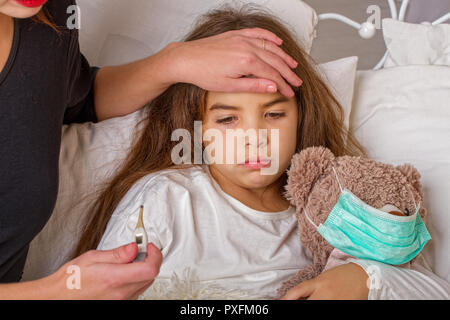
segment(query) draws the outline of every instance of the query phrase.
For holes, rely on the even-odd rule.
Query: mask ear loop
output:
[[[334,172],[336,176],[336,178],[338,182],[341,192],[343,192],[343,189],[339,180],[339,178],[335,169],[334,166],[332,167]]]
[[[307,219],[317,230],[318,228],[318,227],[312,220],[307,213],[305,208],[304,207],[304,212]]]
[[[408,188],[408,189],[410,192],[415,208],[415,211],[413,215],[417,213],[420,207],[420,200],[417,205],[414,198],[414,195],[412,191]]]
[[[315,226],[316,229],[318,229],[318,227],[312,220],[307,213],[306,209],[304,207],[304,210],[305,216],[310,223],[314,226]],[[336,176],[339,186],[341,190],[342,193],[343,191],[343,189],[339,180],[339,178],[335,169],[334,166],[332,167]]]

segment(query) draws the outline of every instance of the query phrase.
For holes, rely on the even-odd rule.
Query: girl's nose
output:
[[[246,145],[249,146],[256,146],[259,148],[265,147],[269,145],[270,143],[270,134],[268,130],[269,129],[263,128],[262,129],[258,129],[253,132],[257,133],[253,136],[247,135],[246,138]]]

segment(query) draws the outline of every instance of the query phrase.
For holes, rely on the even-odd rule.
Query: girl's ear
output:
[[[288,171],[288,182],[286,187],[286,197],[294,206],[303,208],[314,184],[318,177],[321,176],[335,158],[334,154],[327,148],[322,147],[309,147],[294,155],[292,159],[290,168]]]

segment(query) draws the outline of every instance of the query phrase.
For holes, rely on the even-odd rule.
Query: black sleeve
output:
[[[99,68],[94,67],[90,67],[88,62],[80,51],[79,40],[78,38],[79,34],[77,29],[71,30],[67,28],[66,23],[68,16],[66,13],[68,6],[76,4],[74,0],[51,0],[46,4],[46,8],[50,16],[60,30],[59,36],[68,40],[67,57],[65,68],[67,97],[65,105],[64,124],[91,122],[98,122],[96,115],[94,101],[94,86],[95,78]]]
[[[67,99],[65,115],[64,116],[64,124],[90,122],[96,122],[98,121],[95,110],[94,97],[94,86],[95,78],[99,68],[94,67],[90,67],[88,62],[85,57],[81,54],[78,39],[78,31],[72,31],[71,40],[71,45],[69,46],[67,72],[68,78]]]
[[[81,53],[78,61],[73,68],[73,72],[69,73],[75,77],[72,79],[68,89],[68,101],[66,110],[64,116],[64,124],[91,122],[98,122],[95,110],[94,97],[94,81],[99,68],[94,67],[90,67],[87,61]]]

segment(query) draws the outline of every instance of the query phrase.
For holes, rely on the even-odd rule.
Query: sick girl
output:
[[[90,218],[76,250],[75,256],[94,249],[108,250],[131,242],[138,220],[140,205],[144,206],[143,222],[150,242],[147,259],[151,259],[161,250],[163,261],[159,270],[153,270],[156,277],[153,284],[143,283],[141,292],[148,299],[168,299],[192,295],[194,289],[198,297],[257,299],[274,298],[279,285],[297,271],[312,262],[298,239],[295,209],[283,196],[283,188],[286,182],[286,172],[295,153],[310,146],[326,146],[336,155],[365,155],[364,149],[344,126],[343,109],[315,69],[313,63],[286,27],[273,16],[251,7],[237,9],[224,9],[211,12],[203,17],[185,41],[198,40],[229,31],[247,28],[262,28],[273,32],[283,40],[281,48],[298,62],[295,72],[304,82],[300,88],[293,87],[296,96],[288,98],[278,93],[227,93],[204,90],[189,84],[175,84],[150,103],[145,125],[122,166],[93,206]],[[214,129],[225,137],[228,130],[268,130],[267,139],[245,140],[245,161],[237,161],[237,148],[229,148],[228,141],[224,138],[223,152],[233,152],[234,163],[174,164],[173,149],[180,141],[172,141],[172,133],[178,129],[187,129],[194,138],[194,121],[202,121],[203,131]],[[325,272],[309,283],[308,291],[304,286],[292,288],[286,298],[322,298],[365,299],[369,298],[368,275],[364,268],[356,263],[348,263]],[[275,46],[262,40],[260,43],[269,58],[274,56]],[[262,174],[263,169],[270,166],[277,162],[276,174]],[[252,147],[258,149],[260,156],[249,158],[249,151]],[[195,145],[188,158],[193,161]],[[202,147],[206,149],[211,141],[204,141]],[[241,62],[252,65],[253,60],[249,59]],[[177,44],[173,43],[173,50],[177,51]],[[279,144],[277,148],[270,148],[275,143]],[[275,129],[278,135],[270,134]]]

